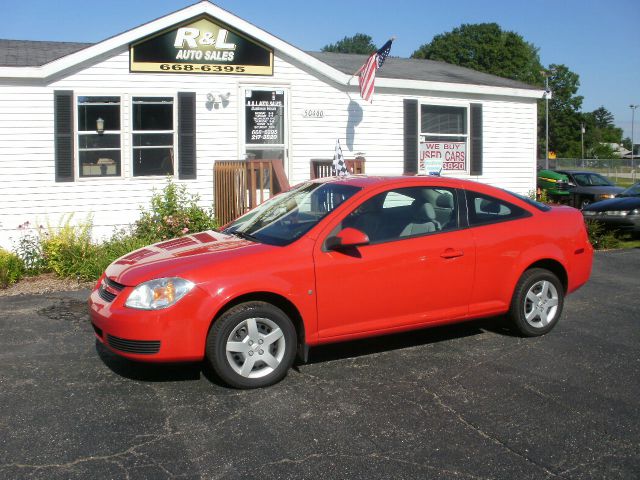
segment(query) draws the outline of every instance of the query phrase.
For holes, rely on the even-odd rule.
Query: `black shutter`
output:
[[[194,92],[178,92],[178,142],[179,164],[179,179],[196,179],[196,113],[196,96]]]
[[[471,140],[470,145],[470,175],[482,175],[483,171],[483,119],[482,104],[471,103],[470,108],[471,108],[470,127]]]
[[[55,182],[70,182],[74,181],[74,149],[73,134],[74,130],[73,101],[73,91],[54,91],[54,141],[55,163]]]
[[[404,175],[415,175],[418,171],[418,137],[419,133],[418,114],[418,101],[414,99],[404,99]]]

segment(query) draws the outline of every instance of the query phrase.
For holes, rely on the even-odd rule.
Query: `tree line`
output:
[[[563,64],[542,65],[539,55],[539,49],[516,32],[505,31],[497,23],[464,24],[448,32],[437,35],[429,42],[422,45],[412,53],[411,58],[441,61],[545,88],[545,76],[552,94],[549,103],[549,150],[555,152],[559,158],[580,158],[582,154],[581,132],[584,127],[584,154],[586,158],[614,158],[616,154],[609,144],[616,143],[624,145],[626,149],[631,149],[631,139],[623,138],[623,130],[615,126],[613,115],[603,106],[591,112],[582,112],[583,96],[577,94],[580,84],[579,75]],[[370,36],[361,32],[332,44],[325,45],[321,51],[328,52],[363,54],[370,54],[377,50]],[[540,159],[545,157],[545,101],[540,101],[538,107],[538,151]]]

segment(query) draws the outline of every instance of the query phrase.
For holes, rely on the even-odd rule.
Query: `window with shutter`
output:
[[[471,175],[482,175],[483,171],[483,115],[482,104],[478,104],[472,103],[470,107],[471,109],[471,124],[470,128],[471,132],[470,172]]]
[[[74,165],[73,124],[74,120],[73,111],[73,91],[54,91],[54,140],[55,162],[55,182],[68,182],[74,180]]]
[[[178,133],[179,175],[179,179],[195,179],[197,175],[196,164],[196,121],[195,106],[196,96],[194,92],[178,92]]]
[[[403,103],[404,107],[404,166],[403,171],[405,175],[415,175],[418,171],[418,100],[412,99],[404,99]]]

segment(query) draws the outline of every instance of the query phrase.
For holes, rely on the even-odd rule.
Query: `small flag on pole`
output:
[[[348,172],[339,141],[339,138],[336,144],[333,162],[333,168],[336,176],[341,176],[339,177],[347,176]]]
[[[360,91],[361,97],[366,101],[370,101],[371,98],[374,92],[374,87],[376,72],[383,64],[389,54],[393,40],[393,38],[385,43],[380,49],[372,54],[358,71]]]

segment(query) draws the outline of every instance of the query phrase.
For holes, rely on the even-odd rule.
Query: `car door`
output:
[[[542,241],[543,235],[536,236],[536,226],[530,213],[508,201],[475,191],[466,190],[469,230],[473,237],[476,249],[475,281],[470,299],[469,314],[474,317],[505,312],[508,310],[515,285],[522,272],[518,268],[520,257],[523,251]]]
[[[446,320],[460,319],[466,316],[473,277],[475,254],[473,241],[467,229],[460,228],[458,198],[460,193],[452,188],[411,187],[384,191],[363,201],[348,215],[329,226],[319,238],[314,253],[316,281],[319,338],[324,339],[404,328]],[[370,244],[342,251],[328,250],[326,241],[345,227],[357,228],[369,236]],[[440,206],[439,221],[428,204]],[[444,205],[450,205],[450,212],[441,212]]]

